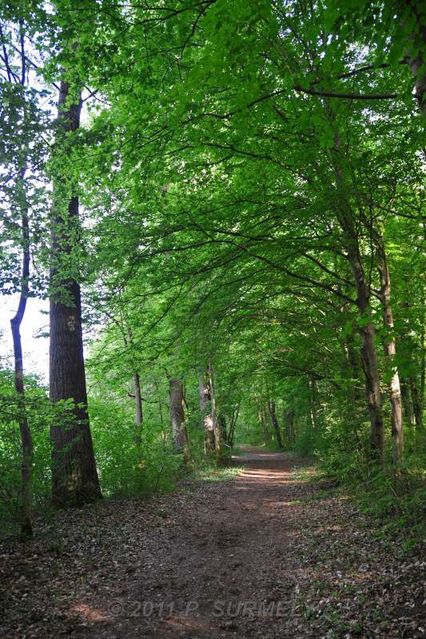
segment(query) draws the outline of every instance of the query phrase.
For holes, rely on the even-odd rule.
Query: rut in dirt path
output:
[[[303,480],[297,470],[305,464],[286,453],[267,453],[248,447],[237,463],[245,465],[242,473],[232,482],[204,484],[144,503],[137,500],[112,501],[93,507],[60,514],[46,531],[43,541],[24,551],[17,564],[13,547],[3,554],[7,564],[1,569],[6,603],[4,621],[0,622],[0,636],[8,638],[92,637],[102,639],[209,639],[232,638],[281,639],[374,637],[395,639],[425,637],[424,562],[417,556],[399,557],[398,544],[376,539],[369,522],[345,498],[320,493],[320,486]],[[52,554],[52,541],[56,542],[58,550]]]

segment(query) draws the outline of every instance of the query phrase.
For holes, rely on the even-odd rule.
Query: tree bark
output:
[[[216,448],[214,419],[213,410],[213,392],[211,383],[210,364],[206,371],[199,369],[198,374],[200,410],[202,427],[204,432],[204,452],[206,455],[215,453]]]
[[[369,287],[366,280],[359,250],[357,235],[352,219],[346,219],[343,223],[346,239],[348,258],[352,268],[357,292],[357,305],[362,325],[359,329],[362,341],[361,352],[361,357],[365,383],[365,389],[370,420],[370,448],[372,460],[383,462],[384,442],[384,426],[377,353],[375,341],[375,328],[371,318],[370,295]]]
[[[27,416],[25,402],[25,390],[22,343],[20,332],[21,324],[25,314],[29,290],[30,260],[30,241],[28,207],[26,200],[21,205],[21,229],[22,251],[21,282],[20,296],[16,313],[10,322],[13,342],[14,356],[14,383],[18,401],[18,418],[20,433],[22,453],[21,468],[21,501],[20,505],[21,513],[20,521],[21,529],[21,537],[24,539],[32,537],[32,483],[33,449],[32,436]],[[18,190],[22,185],[26,169],[22,169],[18,179]]]
[[[268,407],[271,419],[272,425],[274,430],[276,442],[281,449],[283,448],[283,444],[281,434],[280,428],[276,412],[276,405],[274,400],[268,400]]]
[[[401,393],[403,408],[403,416],[405,419],[407,425],[411,428],[415,425],[415,418],[412,403],[409,384],[408,380],[401,380]]]
[[[422,403],[419,392],[416,378],[412,375],[409,379],[411,397],[415,419],[416,429],[418,431],[423,431],[424,427],[423,420],[423,410]]]
[[[396,343],[394,333],[394,322],[391,301],[391,288],[390,275],[383,242],[380,237],[378,249],[378,262],[381,284],[381,299],[383,311],[383,321],[386,333],[384,341],[384,348],[387,359],[391,368],[391,377],[388,385],[389,395],[391,406],[391,419],[393,443],[393,460],[395,467],[399,464],[403,455],[404,445],[403,419],[402,410],[402,402],[400,382],[398,369],[395,361],[396,351]]]
[[[56,506],[79,505],[100,498],[101,494],[95,461],[87,407],[87,395],[83,349],[80,284],[63,269],[64,257],[70,256],[75,238],[72,230],[78,225],[79,211],[78,196],[72,193],[65,211],[61,212],[60,201],[54,184],[55,210],[52,217],[51,244],[52,265],[50,277],[50,398],[53,403],[63,400],[71,400],[72,408],[70,423],[65,423],[57,416],[51,426],[52,454],[52,501]],[[68,82],[61,81],[58,104],[59,130],[57,144],[63,142],[64,134],[78,129],[80,122],[81,98],[69,104],[71,96]]]
[[[183,453],[185,461],[189,461],[189,444],[187,432],[185,424],[184,399],[183,383],[181,379],[172,378],[169,380],[170,394],[170,410],[172,429],[172,436],[175,452],[179,453]]]
[[[210,391],[211,405],[211,417],[213,430],[214,446],[214,450],[217,461],[220,459],[222,452],[222,441],[221,430],[218,417],[215,386],[214,377],[213,367],[210,361],[208,369],[208,375]]]
[[[318,413],[318,402],[317,383],[315,378],[313,375],[308,378],[308,385],[310,405],[310,415],[311,425],[314,430],[318,430],[319,426]]]
[[[239,415],[239,405],[237,405],[233,410],[231,417],[230,422],[228,433],[227,441],[230,447],[233,448],[234,444],[235,436],[235,431],[236,425]]]
[[[205,427],[205,419],[209,411],[210,396],[209,383],[205,378],[206,376],[205,371],[200,367],[197,372],[198,376],[199,397],[200,417],[201,415],[200,424],[202,429],[206,428]]]
[[[340,140],[336,132],[333,158],[339,202],[337,206],[336,214],[343,234],[342,240],[346,250],[347,258],[353,274],[356,292],[356,301],[361,325],[359,329],[362,342],[361,349],[361,357],[364,374],[365,388],[368,409],[370,420],[370,454],[372,461],[382,462],[384,450],[384,426],[378,360],[375,339],[375,329],[372,318],[369,281],[364,272],[362,257],[360,249],[358,232],[355,222],[355,217],[349,202],[346,198],[347,190],[342,170],[342,157],[340,151]]]
[[[426,117],[426,76],[425,65],[426,57],[424,53],[426,50],[426,22],[424,12],[422,9],[422,3],[417,0],[407,0],[402,4],[407,11],[407,17],[415,27],[410,39],[409,51],[414,51],[415,53],[408,56],[408,63],[414,78],[415,84],[415,94],[421,114]]]
[[[290,444],[294,443],[295,439],[294,416],[295,418],[294,412],[291,408],[284,411],[284,423],[286,440]]]
[[[138,373],[134,373],[133,379],[135,402],[135,441],[138,448],[140,448],[142,443],[143,414],[143,410],[142,397],[141,390],[140,377]]]

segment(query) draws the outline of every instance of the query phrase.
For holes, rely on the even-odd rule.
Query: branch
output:
[[[295,85],[293,90],[300,92],[310,95],[321,97],[325,97],[345,99],[354,100],[374,100],[393,99],[397,98],[400,94],[394,93],[367,94],[353,93],[338,93],[330,91],[317,90],[313,89],[307,89],[299,85]]]

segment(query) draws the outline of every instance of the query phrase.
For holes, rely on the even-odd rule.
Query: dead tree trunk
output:
[[[77,505],[92,501],[102,496],[100,488],[95,461],[87,407],[87,397],[83,348],[80,286],[74,275],[69,273],[67,263],[78,235],[79,201],[71,181],[65,176],[60,184],[58,175],[54,189],[54,209],[51,225],[51,253],[52,263],[50,277],[50,398],[53,403],[63,400],[72,400],[72,413],[70,423],[66,423],[57,416],[51,425],[52,455],[52,499],[55,506]],[[73,97],[67,82],[61,81],[58,106],[59,126],[57,145],[65,143],[65,135],[80,128],[81,96]],[[68,200],[66,207],[62,206],[65,196]]]

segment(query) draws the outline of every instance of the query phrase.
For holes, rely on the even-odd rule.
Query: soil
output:
[[[361,514],[350,501],[321,485],[308,480],[307,463],[286,453],[269,453],[248,447],[236,462],[245,467],[236,479],[226,482],[200,482],[181,487],[176,493],[147,500],[107,500],[97,505],[60,513],[43,526],[34,542],[25,546],[11,541],[0,545],[0,590],[2,597],[0,636],[4,639],[46,639],[61,637],[112,639],[189,639],[250,638],[261,639],[348,638],[413,639],[426,636],[425,561],[417,552],[404,553],[400,541],[380,537],[372,524],[372,520]]]

